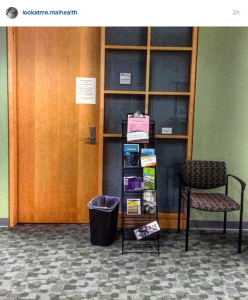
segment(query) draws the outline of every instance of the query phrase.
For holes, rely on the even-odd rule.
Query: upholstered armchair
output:
[[[226,233],[226,224],[227,212],[239,210],[240,212],[239,230],[238,251],[241,254],[242,227],[244,192],[246,185],[244,181],[237,177],[226,173],[226,162],[216,161],[191,161],[187,160],[182,162],[182,172],[178,173],[179,177],[179,192],[178,215],[178,232],[180,232],[181,199],[185,199],[187,202],[186,234],[186,241],[185,250],[188,251],[189,247],[188,247],[190,223],[190,209],[192,208],[204,211],[217,212],[224,212],[224,227],[223,232]],[[241,185],[241,201],[238,203],[228,196],[228,179],[230,176],[236,179]],[[191,188],[205,190],[217,188],[225,185],[225,194],[217,193],[209,193],[201,191],[199,192],[191,192]],[[184,191],[181,190],[184,185]]]

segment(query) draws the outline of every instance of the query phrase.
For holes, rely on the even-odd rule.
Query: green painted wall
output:
[[[193,147],[193,159],[208,160],[222,160],[226,161],[229,173],[239,176],[246,182],[248,181],[248,89],[248,28],[229,27],[225,28],[208,27],[199,29],[199,38],[196,87],[195,117]],[[6,28],[0,28],[0,142],[0,218],[8,218],[8,137],[7,92],[7,66],[6,43]],[[222,214],[216,213],[209,213],[192,210],[192,219],[196,219],[223,220]],[[240,189],[239,185],[233,181],[230,186],[230,195],[239,201],[240,195]],[[238,220],[238,213],[228,213],[228,220]],[[244,221],[248,221],[248,203],[245,203]],[[248,187],[245,196],[245,202],[248,202]]]
[[[224,160],[227,164],[227,172],[239,177],[248,183],[248,28],[231,27],[223,28],[199,28],[199,35],[198,56],[197,67],[196,88],[195,111],[193,145],[193,159],[206,160]],[[192,219],[196,219],[223,220],[223,214],[203,212],[192,210]],[[230,186],[230,196],[239,202],[240,198],[240,185],[233,179]],[[248,186],[245,194],[244,221],[248,221]],[[238,220],[239,216],[238,212],[228,214],[228,220]]]
[[[8,218],[9,213],[8,210],[8,115],[7,94],[7,60],[6,37],[6,28],[0,27],[0,218]]]

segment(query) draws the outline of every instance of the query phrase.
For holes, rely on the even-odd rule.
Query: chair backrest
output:
[[[182,162],[182,171],[183,179],[186,185],[194,188],[201,189],[210,189],[220,187],[226,185],[227,181],[226,164],[225,162],[215,161],[201,161],[193,160],[191,161],[187,160]]]

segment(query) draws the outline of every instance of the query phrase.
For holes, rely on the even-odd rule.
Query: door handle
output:
[[[90,129],[90,137],[85,137],[84,140],[87,139],[89,139],[91,144],[95,144],[96,136],[96,127],[94,126],[93,125]]]

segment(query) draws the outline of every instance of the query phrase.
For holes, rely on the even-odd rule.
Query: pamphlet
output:
[[[156,155],[153,155],[149,156],[142,156],[140,157],[141,163],[141,167],[147,167],[156,166],[157,164],[156,159]]]
[[[141,156],[148,156],[155,155],[155,149],[151,148],[142,148],[141,151]]]
[[[144,189],[155,189],[155,169],[153,168],[143,168],[143,175]]]
[[[156,191],[154,190],[144,190],[143,193],[142,210],[143,213],[149,214],[156,213]]]
[[[131,176],[127,176],[129,177],[124,177],[124,190],[127,191],[134,191],[141,190],[142,188],[141,181],[141,177]]]
[[[149,134],[146,132],[130,132],[132,133],[127,133],[127,142],[134,142],[132,141],[143,143],[147,143],[149,140]]]
[[[138,215],[136,214],[141,214],[141,200],[139,199],[127,199],[127,214]]]
[[[135,230],[134,231],[135,235],[138,240],[146,237],[154,233],[159,231],[160,229],[159,225],[158,225],[157,221],[154,221]]]
[[[124,150],[123,148],[124,154],[124,167],[128,167],[139,166],[139,145],[137,144],[124,144]]]

